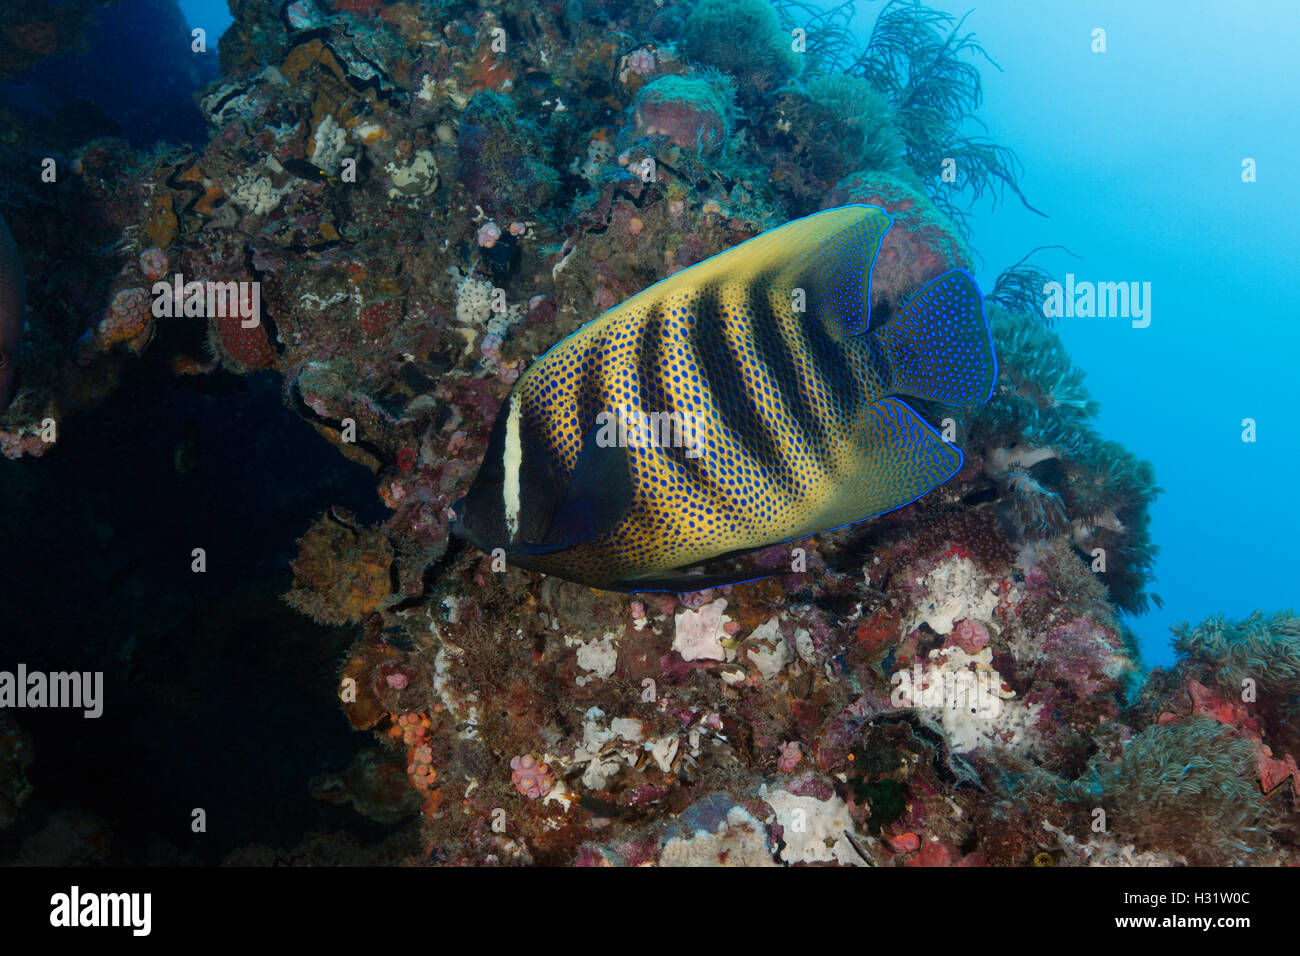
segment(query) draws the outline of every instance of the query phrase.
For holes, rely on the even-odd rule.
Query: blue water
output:
[[[1154,463],[1163,494],[1154,506],[1152,535],[1161,550],[1152,589],[1166,605],[1132,621],[1148,666],[1169,662],[1170,624],[1219,612],[1234,615],[1299,605],[1294,566],[1300,524],[1289,483],[1300,462],[1300,423],[1291,400],[1300,370],[1300,292],[1297,287],[1300,126],[1295,120],[1300,5],[1291,0],[1135,4],[1124,0],[1058,0],[1052,3],[988,0],[975,7],[965,23],[1004,71],[984,68],[985,102],[981,115],[993,140],[1014,147],[1026,168],[1020,185],[1046,220],[1022,208],[1014,198],[994,209],[983,203],[971,219],[982,287],[989,288],[998,272],[1038,245],[1063,244],[1083,260],[1049,251],[1034,258],[1062,281],[1069,271],[1081,280],[1152,282],[1152,322],[1143,330],[1122,319],[1064,318],[1057,326],[1101,408],[1099,430]],[[865,38],[880,6],[863,4],[857,20]],[[1246,156],[1257,160],[1257,182],[1243,184],[1240,165]],[[1107,53],[1091,52],[1093,28],[1107,30]],[[1257,421],[1257,442],[1242,442],[1244,418]],[[959,14],[967,8],[931,3]]]
[[[207,31],[210,46],[215,46],[220,36],[234,21],[230,13],[226,0],[178,0],[178,4],[191,28],[201,28]]]

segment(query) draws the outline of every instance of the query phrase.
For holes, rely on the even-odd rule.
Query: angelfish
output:
[[[603,589],[623,591],[686,591],[753,579],[762,573],[700,574],[687,570],[703,562],[845,526],[906,505],[954,476],[963,456],[898,396],[966,406],[987,402],[997,375],[996,356],[980,292],[968,272],[951,270],[925,285],[895,314],[871,319],[870,272],[892,217],[875,206],[855,205],[832,209],[783,225],[660,281],[588,323],[547,351],[516,383],[494,423],[484,461],[466,496],[455,504],[452,531],[488,553],[500,548],[509,563]]]
[[[25,316],[25,281],[17,248],[4,220],[0,216],[0,412],[6,408],[12,395],[20,353],[20,342]]]

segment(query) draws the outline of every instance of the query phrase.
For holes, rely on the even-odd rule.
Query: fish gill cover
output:
[[[145,381],[200,395],[249,436],[272,419],[230,389],[273,390],[337,471],[358,467],[386,510],[359,515],[303,468],[269,474],[242,437],[227,438],[224,464],[245,495],[307,507],[315,516],[273,544],[259,578],[287,607],[209,600],[186,625],[302,615],[301,626],[276,623],[283,632],[333,634],[323,656],[288,640],[274,664],[284,683],[332,696],[354,730],[352,757],[323,749],[311,792],[322,802],[351,809],[273,836],[168,846],[167,860],[288,863],[1062,865],[1300,862],[1295,824],[1299,636],[1294,617],[1218,618],[1177,631],[1181,658],[1145,681],[1129,619],[1155,602],[1150,506],[1161,490],[1144,462],[1096,426],[1097,404],[1043,307],[1049,275],[1025,259],[979,295],[972,210],[1002,202],[1049,208],[1049,197],[1027,196],[1012,146],[973,132],[993,62],[963,20],[911,0],[888,0],[864,37],[851,3],[827,9],[792,0],[242,0],[219,43],[220,75],[193,92],[206,127],[197,139],[138,142],[1,111],[0,206],[15,238],[27,308],[0,312],[0,351],[17,366],[12,397],[0,414],[3,479],[18,510],[41,467],[86,445],[85,424],[126,404]],[[797,520],[707,555],[749,582],[677,594],[615,594],[517,567],[505,547],[470,548],[448,533],[478,474],[500,524],[529,520],[563,572],[570,539],[542,537],[553,514],[598,535],[620,514],[578,461],[588,421],[510,422],[530,369],[558,342],[652,285],[702,262],[735,263],[710,306],[783,322],[781,337],[730,323],[708,340],[734,351],[740,377],[713,383],[734,421],[741,415],[779,430],[762,397],[792,404],[814,386],[829,390],[805,414],[830,415],[844,389],[863,387],[843,370],[838,342],[864,330],[817,325],[827,317],[794,305],[810,272],[777,284],[788,311],[751,294],[738,257],[709,259],[765,233],[793,243],[748,270],[778,269],[804,248],[782,225],[845,206],[889,221],[867,266],[852,274],[873,336],[879,329],[909,329],[887,356],[883,338],[863,346],[863,368],[889,379],[888,358],[942,380],[952,372],[949,329],[919,350],[908,321],[941,275],[956,278],[997,364],[985,355],[979,400],[942,406],[913,389],[909,414],[866,443],[908,451],[920,440],[949,455],[953,468],[784,544]],[[32,768],[60,758],[0,659],[0,832],[16,862],[144,862],[145,854],[112,834],[138,830],[85,800],[33,795]],[[7,3],[0,69],[7,77],[75,47],[94,5]],[[791,507],[812,493],[789,461],[803,433],[771,439],[766,455],[690,472],[718,492],[700,507],[727,507],[726,477],[768,469],[754,512]],[[198,710],[202,676],[161,677],[151,655],[118,649],[113,688],[149,688],[168,708]],[[232,539],[194,533],[165,558],[191,577],[251,559]],[[574,407],[593,412],[599,348],[532,393],[540,403],[574,382]],[[677,367],[652,350],[677,348],[667,331],[641,333],[643,381]],[[289,704],[248,704],[240,724],[274,736]],[[202,463],[199,426],[189,424],[173,458],[179,474]],[[287,753],[312,742],[311,722],[273,738]],[[172,505],[160,519],[185,529],[202,502]],[[105,615],[129,567],[104,582]],[[705,421],[705,433],[727,439],[728,420]]]

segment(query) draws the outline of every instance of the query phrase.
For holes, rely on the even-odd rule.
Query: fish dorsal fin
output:
[[[539,541],[519,544],[517,551],[527,554],[543,554],[593,540],[615,528],[631,503],[632,489],[631,473],[626,449],[613,444],[604,444],[597,440],[598,428],[593,428],[587,434],[564,495],[553,511],[544,533]]]
[[[870,325],[870,279],[875,260],[884,237],[894,221],[883,209],[874,206],[853,205],[828,210],[791,223],[774,231],[773,236],[783,239],[776,255],[788,256],[788,262],[771,283],[771,294],[778,297],[774,305],[782,305],[780,298],[788,296],[788,303],[796,303],[801,289],[805,295],[804,309],[808,315],[820,318],[829,333],[843,337],[852,337],[866,332]]]
[[[870,325],[870,274],[882,241],[893,220],[882,208],[865,205],[849,205],[819,212],[768,231],[679,272],[644,290],[619,308],[649,307],[676,294],[691,295],[705,289],[727,288],[757,292],[778,314],[799,313],[823,323],[828,333],[837,338],[865,333]]]

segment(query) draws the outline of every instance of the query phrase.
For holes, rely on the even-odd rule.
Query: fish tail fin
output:
[[[939,276],[922,288],[896,315],[868,334],[890,374],[889,394],[904,394],[919,399],[964,406],[984,404],[990,397],[997,377],[997,362],[992,337],[984,311],[982,296],[973,278],[963,270],[953,270]]]

